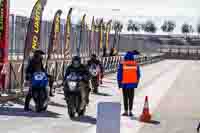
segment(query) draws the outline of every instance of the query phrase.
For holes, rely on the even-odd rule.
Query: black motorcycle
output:
[[[34,73],[32,78],[31,85],[33,99],[35,103],[35,106],[36,112],[46,111],[47,110],[49,98],[48,97],[48,78],[46,73],[42,72],[37,72],[35,73]]]
[[[80,109],[81,103],[82,102],[81,99],[81,92],[79,83],[82,81],[83,77],[81,76],[73,75],[69,75],[71,76],[68,76],[65,82],[64,90],[66,102],[67,104],[69,117],[72,118],[70,119],[74,118],[76,113],[77,113],[79,117],[85,114],[86,108],[85,106],[83,110]]]

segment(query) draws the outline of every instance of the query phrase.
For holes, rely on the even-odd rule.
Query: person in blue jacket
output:
[[[124,107],[125,112],[121,115],[126,116],[133,116],[133,114],[132,112],[135,88],[137,89],[140,78],[140,67],[135,60],[135,53],[133,52],[127,52],[124,57],[124,61],[121,62],[118,67],[118,71],[117,76],[118,84],[119,88],[122,88],[123,95]]]

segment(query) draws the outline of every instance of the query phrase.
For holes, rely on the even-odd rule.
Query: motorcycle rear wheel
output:
[[[72,109],[68,108],[68,114],[71,120],[72,119],[75,117],[75,113]]]

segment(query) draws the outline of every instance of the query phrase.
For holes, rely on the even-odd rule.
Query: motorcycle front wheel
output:
[[[70,109],[68,109],[68,114],[71,120],[72,119],[75,117],[75,112]]]
[[[75,117],[75,112],[76,114],[75,110],[74,101],[73,100],[73,96],[68,97],[70,98],[66,98],[67,100],[66,101],[68,109],[68,114],[71,120],[72,119]]]

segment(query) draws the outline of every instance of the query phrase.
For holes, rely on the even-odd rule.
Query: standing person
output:
[[[114,48],[112,48],[110,52],[110,56],[117,56],[117,50]]]
[[[125,56],[124,57],[124,61],[119,64],[117,77],[118,81],[119,88],[122,88],[123,96],[124,106],[125,112],[121,115],[126,116],[133,116],[132,110],[133,106],[134,95],[135,93],[135,89],[136,87],[137,89],[140,78],[140,68],[136,61],[135,60],[134,56],[135,56],[133,52],[127,52]]]
[[[197,128],[197,132],[199,133],[200,127],[200,123],[199,123]]]

